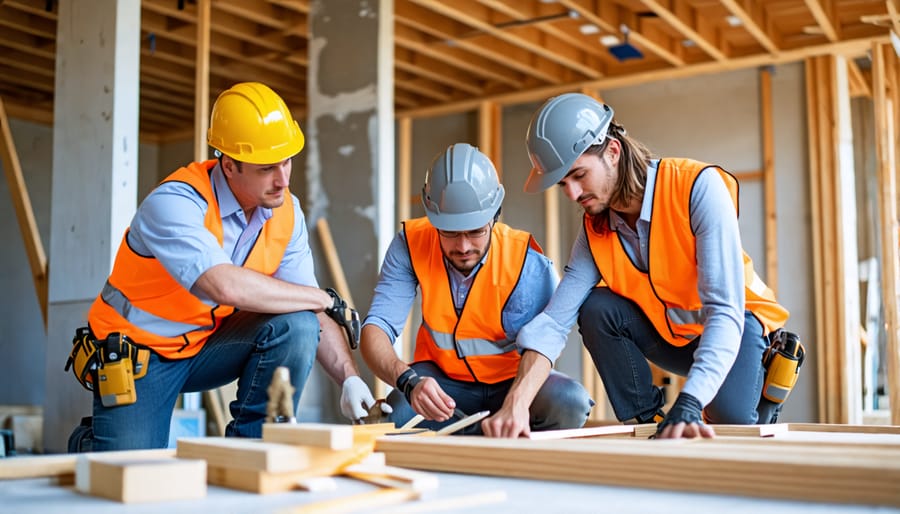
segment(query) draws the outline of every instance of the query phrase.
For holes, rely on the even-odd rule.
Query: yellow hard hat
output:
[[[304,146],[305,138],[298,124],[293,118],[284,101],[268,86],[255,82],[238,83],[220,94],[212,109],[210,125],[208,132],[208,144],[222,153],[239,161],[254,164],[270,164],[280,162],[299,153]]]

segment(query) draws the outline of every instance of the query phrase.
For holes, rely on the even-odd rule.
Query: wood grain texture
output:
[[[80,485],[79,490],[88,494],[125,503],[144,503],[205,498],[207,492],[206,479],[206,462],[196,459],[179,459],[167,458],[145,459],[114,459],[99,457],[81,456],[78,463],[76,480]]]
[[[726,439],[659,441],[616,439],[593,439],[538,441],[504,439],[436,437],[430,438],[387,437],[377,440],[376,449],[385,453],[389,465],[428,470],[636,487],[649,487],[670,490],[829,502],[900,506],[900,449],[835,447],[802,445],[781,445],[774,451],[764,451],[759,444],[744,444]]]
[[[350,449],[354,443],[354,428],[349,425],[345,425],[318,423],[264,423],[262,427],[262,439],[267,442],[309,446],[338,450]]]

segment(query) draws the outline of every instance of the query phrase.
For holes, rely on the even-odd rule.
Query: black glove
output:
[[[327,288],[326,292],[333,298],[334,302],[332,307],[325,309],[325,313],[344,329],[351,349],[355,349],[359,346],[360,330],[360,319],[358,313],[355,309],[349,308],[345,300],[339,296],[337,292],[331,288]]]
[[[680,393],[666,417],[658,425],[656,435],[659,435],[666,426],[673,425],[683,422],[686,424],[696,423],[703,426],[702,413],[703,407],[698,399],[689,394],[683,392]]]

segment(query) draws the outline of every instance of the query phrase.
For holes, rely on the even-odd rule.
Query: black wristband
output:
[[[422,379],[413,368],[409,368],[398,377],[396,385],[398,390],[402,392],[406,398],[408,402],[411,402],[411,392]]]

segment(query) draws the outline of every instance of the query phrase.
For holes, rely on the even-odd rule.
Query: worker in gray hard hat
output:
[[[397,386],[386,399],[393,409],[390,419],[400,426],[419,413],[427,420],[419,425],[436,430],[457,421],[460,417],[486,410],[496,414],[462,432],[512,438],[536,430],[576,428],[583,426],[593,403],[582,385],[552,368],[540,345],[524,349],[517,344],[518,330],[545,306],[558,282],[555,270],[531,235],[498,222],[505,191],[490,160],[474,146],[456,143],[437,155],[427,173],[421,197],[427,216],[406,221],[387,251],[372,303],[363,325],[360,349],[367,364],[380,379]],[[423,322],[418,330],[412,364],[400,360],[392,346],[403,329],[418,288],[421,292]]]
[[[657,438],[713,436],[715,431],[704,423],[750,424],[771,422],[771,406],[761,395],[766,374],[762,363],[768,335],[784,326],[788,314],[753,270],[752,263],[742,248],[737,219],[737,180],[720,167],[688,159],[654,158],[645,146],[628,135],[622,125],[613,120],[613,109],[585,95],[572,93],[551,98],[534,114],[526,133],[526,145],[533,167],[524,187],[527,192],[539,192],[555,186],[584,209],[583,228],[577,236],[565,274],[548,307],[519,332],[520,346],[551,343],[550,359],[558,356],[577,317],[583,341],[599,372],[617,418],[622,421],[658,422]],[[647,358],[665,370],[688,377],[668,415],[662,411],[664,400],[661,390],[653,384]]]

